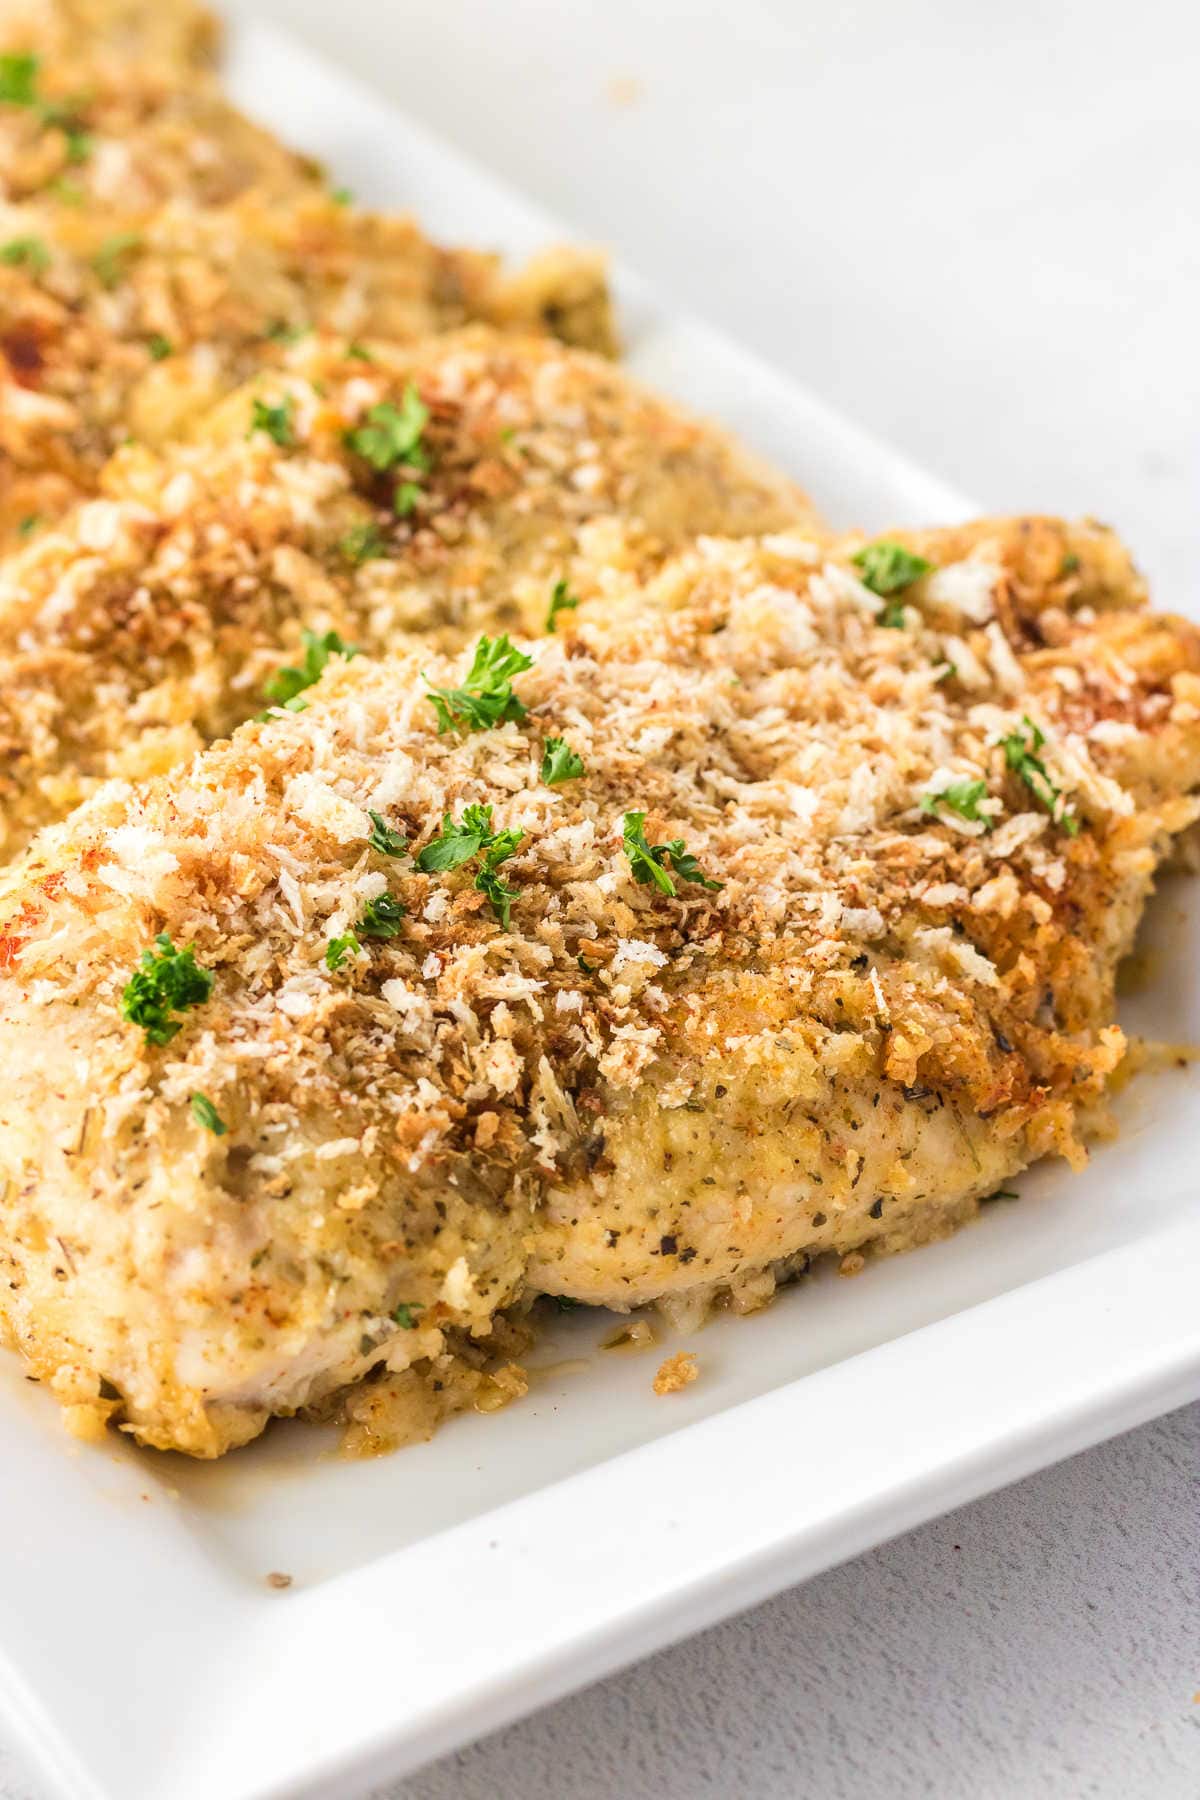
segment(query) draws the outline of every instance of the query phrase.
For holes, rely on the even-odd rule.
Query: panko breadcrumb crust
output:
[[[227,105],[208,67],[212,21],[196,8],[44,2],[4,9],[0,45],[11,66],[0,101],[0,549],[10,543],[25,519],[57,517],[72,500],[95,490],[105,459],[130,438],[153,446],[184,435],[213,400],[276,358],[278,346],[315,327],[355,338],[407,341],[479,319],[516,332],[542,332],[606,355],[617,348],[603,257],[571,247],[546,250],[513,275],[492,254],[433,245],[409,218],[371,214],[328,186],[317,164],[290,151]]]
[[[499,1310],[541,1292],[625,1309],[656,1299],[759,1298],[815,1255],[896,1251],[946,1233],[1031,1159],[1056,1151],[1076,1162],[1124,1043],[1113,1021],[1113,975],[1172,836],[1196,819],[1200,755],[1200,632],[1141,610],[1142,586],[1117,542],[1099,527],[1020,519],[905,536],[935,568],[905,590],[898,623],[859,579],[856,538],[836,544],[796,529],[753,540],[702,540],[646,579],[618,578],[529,650],[537,660],[515,683],[527,714],[483,731],[441,733],[425,685],[455,686],[466,660],[425,650],[331,662],[304,711],[249,724],[162,779],[104,787],[8,870],[0,890],[0,1149],[6,1196],[0,1309],[30,1365],[69,1406],[114,1416],[143,1442],[210,1457],[375,1371],[418,1376],[459,1334],[484,1345]],[[120,1013],[128,975],[161,931],[213,973],[213,991],[160,1049]],[[514,893],[506,929],[466,868],[423,874],[414,858],[472,802],[523,837],[502,871]],[[712,887],[678,878],[674,895],[636,881],[621,822],[640,810],[651,844],[681,839]],[[1047,785],[1034,791],[1005,754],[1005,739],[1038,727]],[[551,788],[540,777],[547,737],[566,738],[585,772]],[[363,923],[384,892],[406,909],[394,937],[370,938]],[[971,818],[938,800],[963,781],[984,784]],[[190,1110],[203,1094],[228,1130],[217,1137]],[[329,967],[328,946],[357,928],[359,948]],[[373,812],[395,836],[372,845]]]
[[[760,467],[725,436],[648,393],[608,362],[545,340],[510,337],[479,327],[359,356],[342,340],[306,339],[287,352],[286,366],[266,372],[211,413],[196,446],[155,454],[136,446],[119,453],[104,476],[106,495],[32,537],[26,549],[0,562],[0,853],[13,854],[39,826],[62,816],[107,776],[157,773],[264,708],[264,686],[279,667],[302,659],[301,631],[332,632],[368,653],[415,640],[456,645],[482,630],[543,629],[554,584],[564,578],[584,601],[627,572],[649,570],[698,531],[751,532],[789,523],[807,510],[796,487]],[[430,411],[422,437],[430,464],[406,517],[394,510],[395,473],[377,471],[346,439],[381,404],[397,407],[411,387]],[[283,444],[254,426],[255,402],[288,411]]]

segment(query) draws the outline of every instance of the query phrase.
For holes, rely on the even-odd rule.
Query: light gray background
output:
[[[291,25],[647,275],[993,509],[1090,512],[1120,525],[1167,603],[1200,611],[1200,11],[1193,3],[1047,0],[821,0],[729,0],[697,7],[632,0],[250,0],[257,10]],[[1200,1407],[1167,1418],[934,1524],[504,1732],[389,1791],[388,1800],[792,1800],[1016,1800],[1195,1800],[1200,1791]],[[0,1797],[33,1800],[35,1790],[0,1749]]]

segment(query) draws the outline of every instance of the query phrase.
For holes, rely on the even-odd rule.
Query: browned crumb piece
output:
[[[664,1395],[681,1391],[697,1379],[699,1371],[696,1356],[689,1352],[680,1352],[661,1363],[652,1385],[655,1394]]]
[[[267,1585],[273,1589],[282,1590],[289,1588],[293,1583],[293,1576],[287,1572],[275,1571],[268,1574],[266,1578]]]

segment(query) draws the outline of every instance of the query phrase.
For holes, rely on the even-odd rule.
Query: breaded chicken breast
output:
[[[603,259],[583,251],[546,252],[516,276],[505,275],[497,256],[442,248],[428,241],[411,219],[368,214],[336,200],[315,183],[285,207],[249,195],[227,206],[200,208],[172,203],[150,214],[38,204],[0,208],[0,547],[10,547],[30,519],[42,523],[97,489],[106,460],[117,446],[132,439],[153,448],[189,434],[206,410],[238,384],[280,363],[286,347],[314,328],[338,333],[343,348],[362,340],[410,341],[481,319],[524,333],[546,329],[608,354],[614,343]]]
[[[291,362],[227,401],[210,420],[204,443],[157,457],[137,448],[119,455],[106,480],[111,497],[92,503],[0,565],[0,850],[11,855],[38,826],[69,811],[100,779],[162,770],[282,697],[280,669],[310,670],[340,644],[375,653],[418,632],[451,643],[513,625],[543,632],[558,582],[565,610],[628,571],[645,572],[699,532],[749,533],[789,522],[806,509],[798,489],[762,469],[724,436],[649,395],[608,363],[543,341],[509,338],[481,330],[368,353],[306,339],[290,352]]]
[[[1107,535],[1020,520],[834,549],[793,531],[756,542],[704,542],[641,587],[628,581],[524,651],[492,640],[454,658],[418,653],[332,661],[300,710],[249,724],[178,771],[140,787],[115,783],[33,844],[0,886],[0,1167],[0,1308],[29,1365],[85,1421],[111,1414],[142,1441],[210,1457],[373,1369],[421,1369],[455,1331],[485,1339],[496,1307],[538,1291],[626,1308],[661,1296],[751,1294],[819,1251],[896,1250],[948,1231],[1015,1170],[1053,1150],[1081,1159],[1083,1130],[1123,1049],[1113,1018],[1113,975],[1168,843],[1200,811],[1200,632],[1137,610],[1141,584]]]

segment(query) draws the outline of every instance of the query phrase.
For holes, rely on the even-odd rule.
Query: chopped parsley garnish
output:
[[[526,709],[512,690],[512,677],[532,667],[533,659],[514,647],[506,634],[494,640],[482,635],[475,649],[473,659],[462,686],[452,689],[430,688],[426,696],[434,707],[439,721],[439,734],[454,729],[487,729],[509,720],[520,721],[526,717]]]
[[[403,1329],[417,1329],[417,1321],[414,1315],[425,1309],[420,1303],[410,1302],[402,1302],[393,1310],[392,1317]]]
[[[18,526],[18,535],[23,539],[36,531],[42,522],[41,516],[37,514],[31,514],[22,518]]]
[[[36,55],[28,53],[7,53],[0,56],[0,102],[17,105],[33,105],[37,103],[37,82],[40,60]]]
[[[474,887],[488,899],[496,917],[507,930],[510,922],[512,902],[518,892],[506,884],[498,872],[500,865],[512,855],[523,841],[524,832],[513,828],[492,832],[493,807],[489,804],[474,803],[465,807],[461,821],[456,823],[448,812],[443,817],[441,833],[420,850],[415,860],[417,868],[425,873],[447,872],[459,868],[482,855],[483,863],[475,876]]]
[[[890,597],[876,616],[875,623],[884,628],[905,629],[906,625],[905,608],[903,601],[895,597]]]
[[[1081,564],[1081,560],[1077,553],[1069,553],[1063,557],[1059,573],[1060,579],[1079,571]]]
[[[369,839],[370,846],[381,854],[391,857],[403,856],[408,846],[403,836],[392,829],[378,812],[368,808],[372,828]]]
[[[880,540],[866,546],[851,558],[857,568],[863,585],[883,599],[903,591],[933,569],[933,564],[894,541]]]
[[[1008,769],[1018,775],[1059,826],[1070,836],[1078,835],[1081,822],[1064,803],[1062,791],[1052,781],[1043,761],[1037,753],[1045,746],[1045,736],[1038,726],[1025,715],[1019,727],[1001,740]]]
[[[291,324],[283,319],[276,319],[266,329],[264,336],[271,341],[287,345],[293,344],[306,335],[311,327]]]
[[[112,235],[103,242],[93,257],[92,265],[103,286],[110,289],[118,285],[126,273],[127,259],[142,245],[140,234],[125,232]]]
[[[0,247],[0,263],[9,266],[24,266],[34,273],[44,272],[50,265],[51,258],[44,241],[36,236],[22,236],[11,240]]]
[[[347,445],[380,473],[402,465],[423,472],[429,468],[429,454],[421,442],[421,436],[429,417],[428,409],[421,400],[415,384],[406,384],[399,409],[392,402],[382,402],[371,407],[366,416],[366,422],[345,435]]]
[[[190,1109],[197,1122],[206,1130],[218,1137],[225,1135],[228,1129],[210,1099],[202,1093],[196,1092],[190,1096]]]
[[[69,164],[77,166],[87,161],[92,151],[92,140],[90,135],[75,123],[64,123],[62,127],[67,141],[67,158]]]
[[[293,415],[294,401],[290,396],[284,398],[280,403],[273,405],[258,399],[253,400],[251,428],[247,435],[253,435],[257,432],[264,432],[281,448],[291,448],[294,444]]]
[[[582,760],[571,748],[563,738],[551,736],[545,740],[541,765],[541,781],[549,787],[582,776],[586,770]]]
[[[599,965],[591,962],[580,952],[576,958],[577,964],[583,974],[588,975],[596,974]]]
[[[372,521],[352,527],[341,539],[338,548],[345,560],[356,566],[381,557],[387,553],[383,537],[378,526]]]
[[[152,359],[157,362],[170,357],[173,353],[173,346],[170,340],[164,335],[160,333],[153,333],[147,340],[147,348]]]
[[[341,186],[331,191],[330,197],[333,202],[340,206],[348,206],[353,203],[354,197],[351,189],[345,186]]]
[[[348,344],[345,354],[348,359],[360,360],[364,362],[371,363],[376,360],[371,350],[359,342],[355,341]]]
[[[359,941],[353,931],[328,940],[325,953],[325,963],[330,972],[337,972],[347,955],[356,955],[362,950]]]
[[[406,912],[405,904],[386,891],[367,903],[357,925],[357,932],[366,938],[390,939],[398,935]]]
[[[122,1018],[143,1029],[148,1044],[166,1045],[182,1027],[182,1021],[171,1019],[172,1012],[183,1012],[206,1001],[213,987],[214,977],[210,971],[196,964],[192,946],[176,950],[169,935],[161,932],[156,938],[156,950],[144,950],[140,963],[123,990],[120,1005]]]
[[[1016,1190],[998,1189],[991,1194],[983,1197],[983,1204],[994,1201],[1018,1201],[1020,1197]]]
[[[393,508],[398,517],[407,518],[412,514],[423,492],[417,483],[410,481],[404,481],[397,486],[393,498]]]
[[[301,632],[306,655],[301,666],[285,666],[265,685],[264,694],[269,701],[292,711],[305,711],[306,702],[296,700],[298,696],[318,681],[332,656],[338,655],[349,661],[360,653],[357,647],[344,643],[339,634],[332,630],[319,635],[306,628]]]
[[[579,598],[571,594],[564,578],[556,582],[552,591],[546,618],[546,630],[550,633],[555,633],[557,616],[562,611],[577,609],[580,604]]]
[[[645,836],[645,812],[633,811],[625,813],[623,823],[624,847],[636,882],[643,885],[653,884],[665,894],[673,897],[677,892],[675,883],[665,866],[668,859],[674,874],[684,881],[700,885],[711,890],[719,890],[724,884],[706,878],[694,856],[685,850],[683,839],[676,839],[660,845],[650,845]]]
[[[994,827],[991,818],[979,809],[979,802],[988,796],[987,782],[981,779],[961,779],[936,792],[927,792],[921,796],[920,810],[923,815],[936,816],[939,807],[946,807],[968,821],[981,823],[987,831]]]

